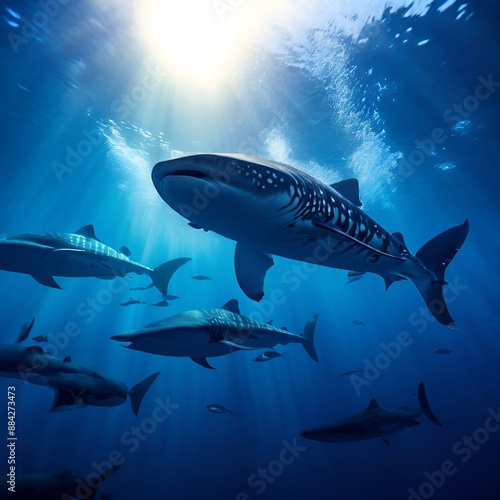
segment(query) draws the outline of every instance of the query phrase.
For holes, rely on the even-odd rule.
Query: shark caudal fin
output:
[[[159,376],[160,372],[156,372],[137,384],[128,391],[132,407],[133,412],[136,416],[138,414],[141,403],[145,395],[155,380]]]
[[[169,283],[172,277],[179,267],[180,267],[192,259],[190,258],[178,258],[166,262],[154,268],[153,272],[151,276],[153,283],[160,292],[165,295],[167,292]]]
[[[442,426],[441,422],[437,418],[434,414],[431,408],[426,394],[425,387],[423,381],[420,381],[418,388],[418,398],[420,406],[423,412],[430,421],[438,426]]]
[[[304,327],[303,336],[305,340],[301,343],[309,355],[314,361],[319,362],[314,344],[314,338],[315,328],[318,316],[319,315],[313,315],[307,322]]]
[[[436,279],[424,282],[423,280],[415,279],[413,281],[419,290],[433,316],[442,324],[452,329],[456,328],[454,321],[449,312],[443,294],[443,286],[447,284],[444,277],[445,271],[447,267],[463,244],[469,232],[469,221],[466,219],[463,224],[451,228],[436,236],[427,243],[416,253],[416,257],[424,264],[426,268],[435,274]]]

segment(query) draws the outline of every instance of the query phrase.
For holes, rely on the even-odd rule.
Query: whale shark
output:
[[[318,361],[313,341],[317,315],[311,317],[305,325],[303,334],[294,334],[283,328],[278,328],[269,323],[261,323],[240,314],[238,300],[232,299],[220,308],[187,311],[148,325],[144,328],[112,336],[110,339],[127,343],[126,348],[164,356],[188,357],[205,368],[214,369],[208,362],[206,358],[226,355],[234,352],[272,347],[278,344],[300,343],[313,360]]]
[[[381,407],[374,397],[366,409],[330,425],[303,431],[301,435],[308,439],[327,442],[347,442],[377,438],[384,438],[405,428],[421,424],[416,420],[423,412],[434,425],[442,426],[430,407],[427,396],[424,383],[420,382],[418,389],[418,397],[421,408],[412,410],[405,408],[394,409]],[[384,443],[388,444],[385,438]]]
[[[62,360],[45,352],[43,348],[37,345],[25,346],[17,344],[0,344],[0,376],[8,378],[18,379],[38,385],[47,386],[55,389],[55,396],[51,412],[67,410],[88,405],[109,407],[121,405],[129,397],[134,414],[138,414],[140,405],[145,395],[158,376],[159,372],[153,374],[129,389],[121,382],[105,378],[89,368],[73,363],[69,356]],[[24,328],[31,328],[28,324]]]
[[[357,179],[349,179],[330,185],[325,184],[307,173],[289,165],[241,154],[210,154],[186,156],[157,163],[152,170],[152,181],[161,198],[175,211],[190,221],[191,227],[209,230],[236,241],[235,266],[237,280],[244,293],[257,302],[264,296],[263,285],[266,272],[273,264],[272,255],[354,272],[356,276],[370,272],[382,276],[387,288],[396,281],[411,280],[417,287],[434,317],[444,325],[454,328],[455,324],[448,310],[443,294],[445,270],[467,237],[469,226],[468,220],[443,232],[429,241],[414,255],[408,250],[403,235],[399,232],[390,233],[360,209],[359,186]]]
[[[112,279],[116,277],[123,277],[131,273],[142,275],[146,274],[151,278],[154,285],[161,293],[166,294],[169,282],[176,270],[191,259],[187,258],[178,258],[164,263],[153,269],[131,260],[129,248],[123,247],[118,251],[103,243],[96,237],[93,225],[87,225],[72,233],[51,233],[23,234],[10,236],[0,241],[0,270],[29,274],[38,282],[46,286],[54,288],[61,288],[58,283],[54,280],[54,276],[63,277],[94,277],[102,279]]]

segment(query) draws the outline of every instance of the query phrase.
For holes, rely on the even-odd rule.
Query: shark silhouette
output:
[[[413,410],[402,408],[396,409],[384,408],[379,405],[376,399],[372,399],[367,409],[327,426],[306,430],[300,433],[303,437],[314,440],[328,442],[347,442],[377,438],[384,438],[408,427],[413,427],[420,424],[416,419],[423,412],[431,422],[437,425],[442,425],[432,411],[427,398],[424,383],[420,382],[418,389],[418,397],[421,408]]]
[[[274,263],[269,254],[355,272],[356,276],[369,272],[382,275],[388,288],[395,281],[409,279],[416,285],[434,317],[442,324],[454,327],[454,321],[449,312],[443,296],[444,274],[447,267],[467,237],[469,225],[467,221],[442,233],[431,240],[413,256],[408,249],[401,233],[389,233],[360,209],[358,181],[352,178],[329,186],[297,168],[264,159],[238,154],[198,154],[161,162],[155,165],[152,171],[152,181],[163,200],[189,221],[191,226],[213,231],[237,242],[235,254],[235,267],[238,283],[247,296],[256,301],[262,300],[265,274]]]

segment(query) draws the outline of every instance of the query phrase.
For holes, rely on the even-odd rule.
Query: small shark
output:
[[[208,363],[206,358],[226,355],[236,351],[268,348],[278,344],[300,343],[314,361],[318,361],[313,341],[317,315],[313,316],[305,325],[303,334],[298,335],[266,323],[261,323],[240,314],[238,301],[233,299],[220,308],[212,309],[187,311],[148,325],[141,329],[112,336],[110,339],[129,343],[126,348],[165,356],[188,357],[205,368],[215,369]]]
[[[388,288],[395,281],[409,279],[416,285],[434,317],[445,326],[456,327],[443,297],[444,274],[447,267],[466,239],[469,229],[469,221],[445,231],[428,242],[413,256],[408,249],[401,232],[389,233],[360,209],[359,188],[357,179],[350,179],[329,185],[294,167],[268,160],[239,154],[199,154],[160,162],[152,169],[152,181],[161,198],[176,211],[195,225],[209,230],[236,241],[235,266],[237,280],[244,293],[251,299],[258,301],[264,296],[263,286],[265,275],[274,262],[269,254],[355,272],[353,277],[369,272],[382,276]],[[287,276],[288,283],[293,283],[294,276]]]
[[[382,438],[395,433],[407,427],[412,427],[420,424],[416,419],[423,412],[432,423],[442,426],[430,407],[423,382],[419,383],[418,390],[418,397],[421,408],[415,410],[382,408],[375,399],[372,399],[367,409],[328,426],[302,431],[301,435],[306,438],[319,441],[330,442],[347,442],[377,438]],[[384,444],[388,444],[387,439]]]
[[[357,370],[350,370],[342,373],[335,378],[339,378],[353,374],[360,373],[364,371],[365,370],[359,369],[355,369]]]
[[[116,466],[105,472],[96,476],[92,481],[91,485],[88,484],[85,477],[79,476],[69,471],[63,471],[54,475],[50,474],[16,474],[14,492],[8,490],[9,480],[7,478],[7,486],[0,488],[0,500],[5,500],[13,498],[17,498],[21,500],[57,500],[67,498],[95,500],[97,492],[104,480],[109,479],[121,466]],[[106,498],[102,495],[101,499]]]
[[[207,404],[205,407],[209,412],[221,414],[228,413],[233,414],[232,410],[228,409],[222,405],[213,403],[211,404]]]
[[[169,282],[176,270],[191,259],[187,258],[180,258],[169,261],[153,269],[142,265],[129,259],[130,252],[125,246],[118,251],[100,242],[96,235],[92,225],[88,225],[81,228],[74,233],[55,233],[21,234],[8,237],[0,241],[0,270],[29,274],[38,282],[46,286],[54,288],[61,288],[58,283],[54,280],[54,276],[63,277],[94,277],[102,279],[112,279],[116,277],[123,277],[131,273],[142,275],[146,273],[152,280],[154,285],[163,294],[167,293]]]
[[[192,278],[192,279],[200,281],[211,281],[212,279],[211,277],[204,275],[195,275],[190,277]]]
[[[17,344],[0,344],[0,376],[8,378],[20,379],[38,385],[48,386],[55,389],[55,397],[51,412],[71,409],[88,405],[97,406],[117,406],[122,404],[129,396],[133,411],[137,415],[143,398],[150,387],[158,376],[159,372],[148,377],[129,390],[123,383],[105,378],[90,369],[72,362],[69,356],[62,360],[46,353],[43,348],[37,345],[28,347]]]

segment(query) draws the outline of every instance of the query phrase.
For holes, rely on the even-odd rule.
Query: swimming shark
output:
[[[379,405],[376,399],[372,399],[366,409],[330,425],[313,429],[306,430],[300,433],[303,437],[314,440],[328,442],[347,442],[377,438],[383,438],[408,427],[412,427],[420,424],[417,419],[423,412],[431,422],[438,426],[442,425],[430,408],[425,389],[424,383],[420,382],[418,389],[418,397],[421,408],[413,410],[404,408],[396,409],[384,408]]]
[[[33,384],[51,387],[55,389],[55,396],[51,412],[67,410],[88,405],[97,406],[119,406],[129,397],[133,412],[137,415],[143,398],[148,390],[160,373],[155,373],[143,380],[129,390],[123,383],[111,379],[107,379],[90,369],[72,362],[69,356],[62,360],[47,353],[38,345],[28,347],[17,344],[0,344],[0,377],[20,379]]]
[[[330,185],[325,184],[307,173],[289,165],[240,154],[197,154],[157,163],[152,170],[152,181],[160,196],[174,210],[191,222],[192,227],[201,227],[236,241],[235,266],[237,280],[244,293],[256,302],[263,298],[263,284],[266,272],[273,264],[272,254],[300,261],[362,273],[372,272],[383,277],[387,288],[395,281],[409,279],[416,285],[434,317],[445,326],[455,327],[443,296],[444,274],[447,267],[467,237],[469,226],[468,221],[445,231],[429,241],[413,256],[408,249],[401,233],[395,232],[391,234],[360,209],[359,188],[357,179],[349,179]]]
[[[58,283],[54,280],[54,276],[63,277],[94,277],[102,279],[112,279],[116,277],[123,277],[131,273],[148,275],[161,293],[167,293],[169,282],[176,270],[191,259],[187,258],[179,258],[164,263],[153,269],[133,261],[129,257],[131,252],[124,246],[118,251],[100,242],[96,236],[93,225],[87,225],[72,233],[51,233],[23,234],[10,236],[0,241],[0,270],[29,274],[38,282],[46,286],[54,288],[61,288]]]
[[[126,348],[166,356],[188,357],[205,368],[214,369],[208,362],[206,358],[226,355],[237,351],[261,349],[279,344],[300,343],[313,360],[318,361],[313,341],[317,315],[311,317],[305,325],[303,334],[294,334],[285,329],[276,327],[269,323],[262,323],[241,315],[237,300],[232,299],[220,308],[187,311],[148,325],[144,328],[112,336],[110,339],[127,343]]]
[[[121,466],[115,466],[104,472],[98,474],[92,471],[93,479],[89,485],[85,477],[79,476],[69,471],[63,471],[56,474],[44,474],[40,473],[24,474],[16,474],[13,489],[9,491],[9,474],[7,474],[7,486],[0,489],[0,500],[6,500],[12,498],[17,498],[23,500],[47,500],[72,499],[76,500],[81,499],[94,500],[103,481],[107,479],[118,470]],[[106,495],[98,498],[104,499]]]

